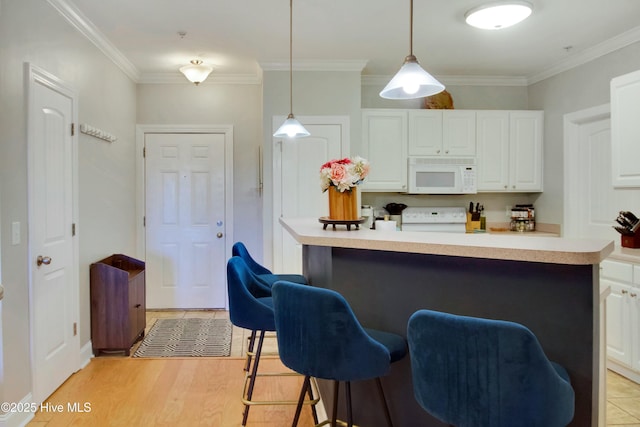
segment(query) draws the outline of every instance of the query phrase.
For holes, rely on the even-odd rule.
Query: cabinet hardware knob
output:
[[[439,154],[440,154],[441,151],[439,150],[438,149],[436,153]]]
[[[223,233],[222,232],[218,232],[216,235],[217,238],[221,238],[223,237]]]
[[[449,150],[447,150],[446,149],[445,154],[449,154]]]
[[[629,292],[627,290],[623,290],[622,289],[621,294],[626,294]]]
[[[141,306],[141,304],[137,304],[136,303],[135,308],[140,308]]]
[[[634,298],[638,295],[636,293],[632,293],[631,292],[630,297]]]
[[[52,260],[51,257],[39,255],[37,258],[37,266],[45,265],[49,265],[50,264]]]

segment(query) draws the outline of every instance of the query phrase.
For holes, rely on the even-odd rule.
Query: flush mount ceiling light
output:
[[[497,2],[488,4],[469,10],[465,15],[465,20],[470,25],[482,29],[495,30],[509,27],[518,23],[527,18],[532,13],[532,4],[526,1],[506,1],[504,2]]]
[[[413,0],[410,0],[410,53],[406,58],[401,68],[398,72],[379,94],[382,98],[391,99],[412,99],[430,96],[442,92],[446,87],[438,81],[431,75],[421,67],[413,53]]]
[[[199,60],[191,60],[189,65],[184,66],[179,69],[185,76],[187,79],[196,85],[198,85],[204,81],[208,76],[212,72],[213,68],[209,66],[203,64],[203,61]]]
[[[292,14],[293,6],[293,0],[290,0],[290,41],[289,45],[290,73],[289,79],[290,87],[290,112],[287,118],[284,122],[273,135],[275,137],[281,137],[296,138],[309,136],[310,134],[298,120],[294,118],[293,111],[292,68],[292,40],[293,12]]]

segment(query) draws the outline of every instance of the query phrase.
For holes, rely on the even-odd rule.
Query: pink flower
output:
[[[358,156],[353,159],[347,158],[339,159],[334,159],[323,164],[320,169],[320,181],[322,192],[326,191],[331,186],[335,186],[339,192],[348,191],[362,182],[369,172],[369,162]]]

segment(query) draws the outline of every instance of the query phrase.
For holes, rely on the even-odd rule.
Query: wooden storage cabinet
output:
[[[146,325],[145,300],[145,262],[120,254],[115,254],[109,257],[92,264],[90,268],[91,331],[91,336],[94,355],[98,356],[101,351],[124,351],[125,355],[129,356],[131,346],[139,339],[143,338]]]

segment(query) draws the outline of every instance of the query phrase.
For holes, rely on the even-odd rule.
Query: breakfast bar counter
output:
[[[345,297],[363,326],[384,330],[406,336],[406,325],[411,314],[420,309],[429,309],[462,315],[514,321],[525,325],[536,335],[549,359],[564,366],[569,373],[576,396],[575,413],[571,426],[597,426],[600,406],[599,385],[600,351],[600,308],[599,263],[614,250],[613,241],[569,239],[554,237],[524,238],[516,235],[464,234],[417,232],[384,232],[365,229],[347,231],[344,227],[324,229],[317,219],[281,218],[280,223],[303,247],[303,271],[311,285],[336,290]],[[420,408],[413,396],[409,357],[393,365],[383,382],[395,426],[444,426]],[[376,426],[384,425],[373,383],[365,381],[352,384],[355,420],[360,425]],[[330,405],[331,388],[321,380],[320,386],[325,404]]]

